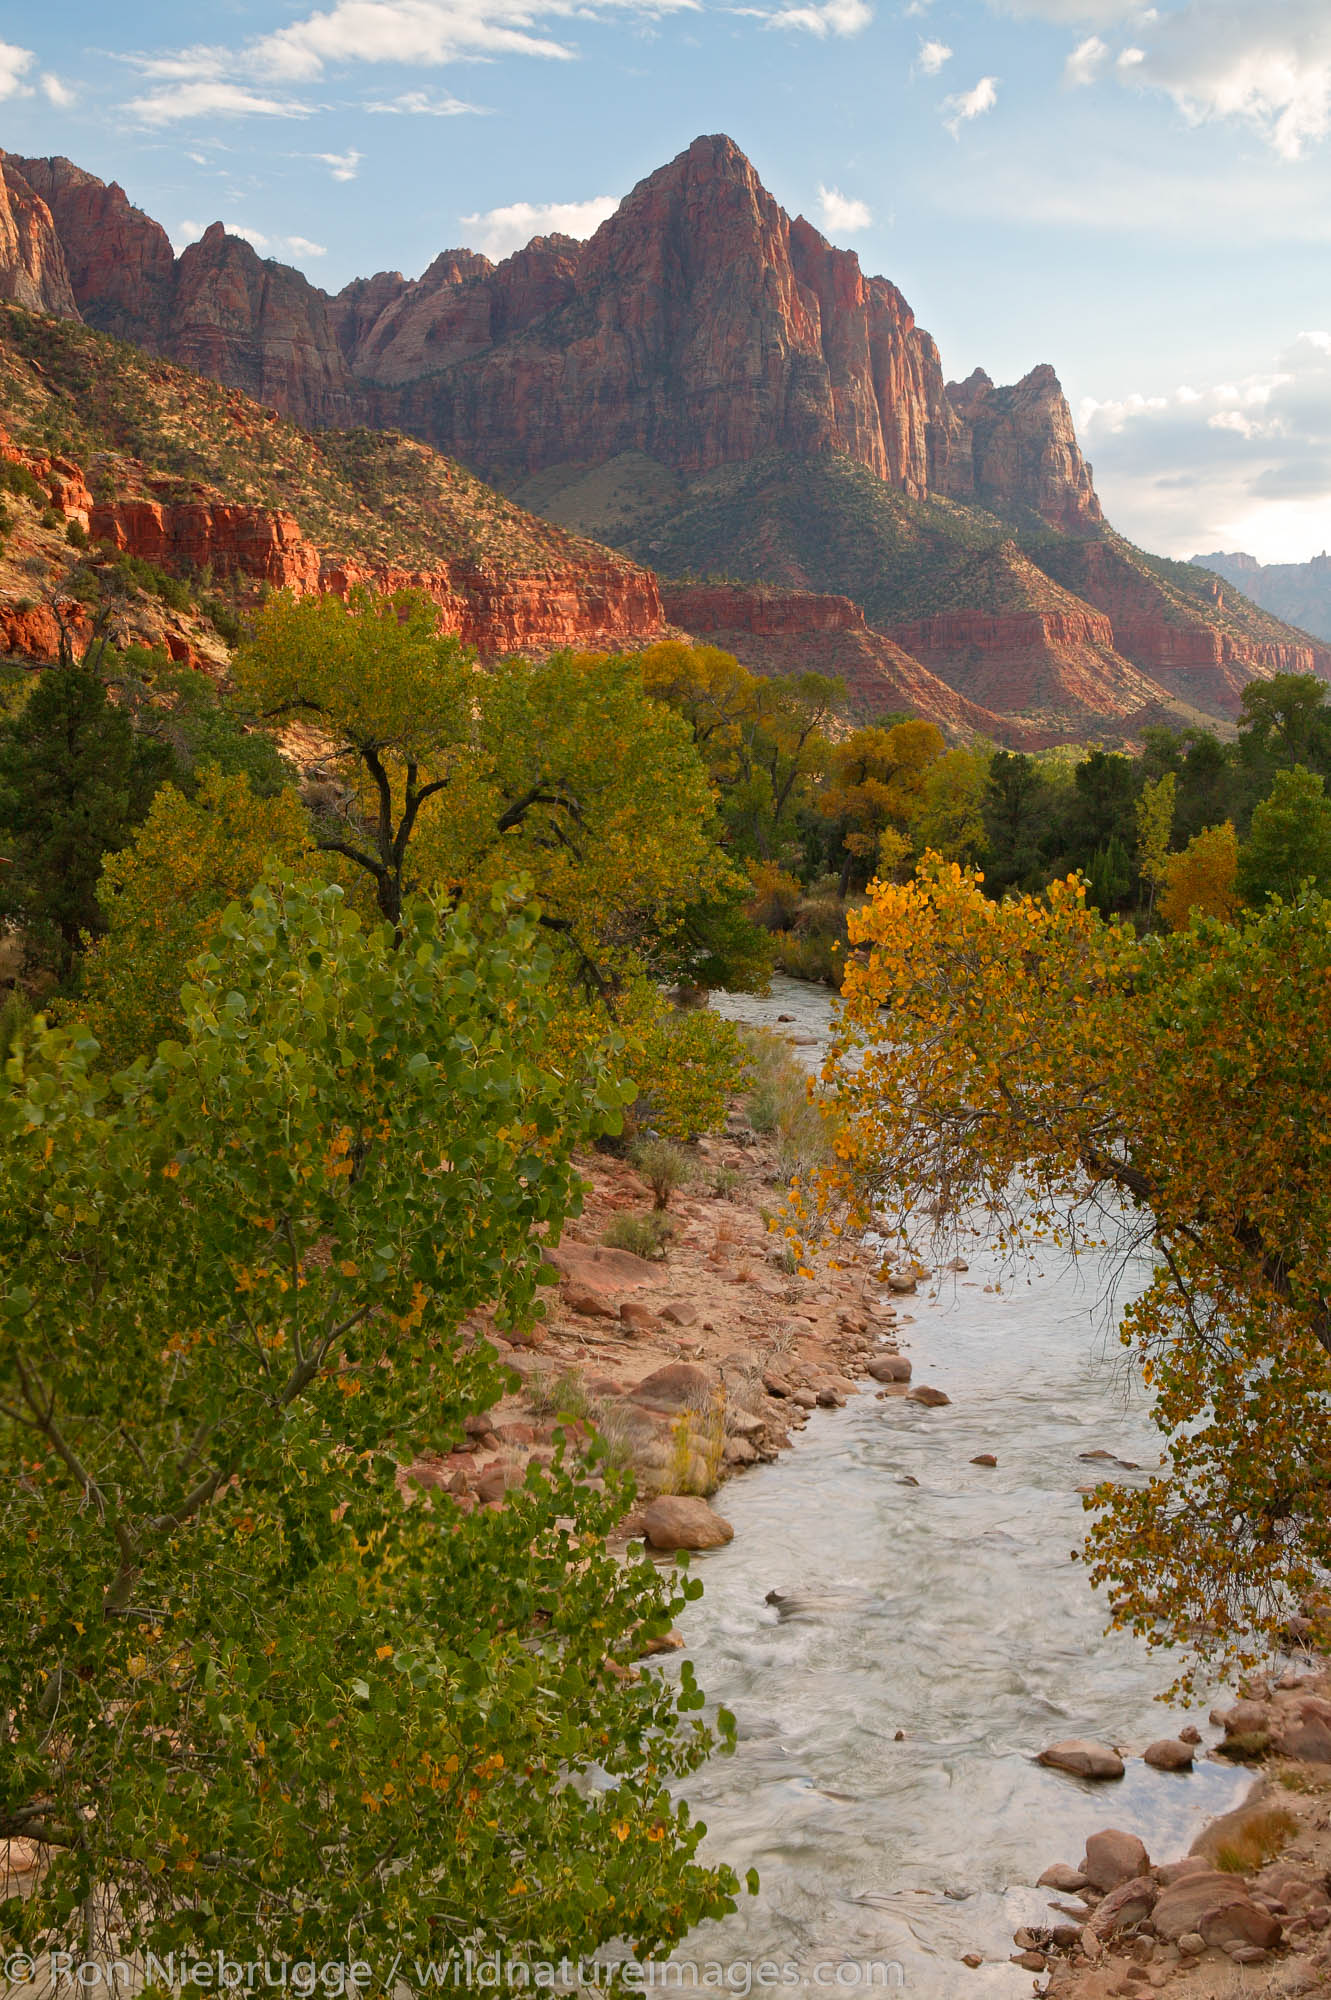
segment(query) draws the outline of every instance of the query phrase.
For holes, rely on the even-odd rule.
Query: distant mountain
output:
[[[381,272],[331,296],[215,224],[177,259],[160,225],[71,161],[0,155],[0,297],[100,331],[226,384],[310,430],[351,436],[398,430],[462,463],[531,513],[615,548],[682,587],[724,580],[726,592],[689,596],[698,636],[725,637],[753,665],[845,663],[862,710],[898,706],[907,688],[955,731],[994,726],[1012,738],[1124,737],[1147,720],[1232,717],[1245,681],[1286,669],[1331,673],[1331,652],[1195,570],[1143,555],[1106,525],[1056,374],[1045,364],[1004,388],[978,369],[964,382],[946,382],[936,348],[897,289],[778,206],[732,140],[708,136],[641,182],[588,242],[541,237],[498,265],[468,250],[444,250],[418,280]],[[849,599],[849,613],[828,623],[828,599]],[[774,633],[772,586],[786,593]],[[736,586],[758,591],[742,613]],[[703,631],[702,612],[728,621]]]
[[[1268,611],[1323,640],[1331,641],[1331,556],[1325,551],[1306,562],[1262,565],[1252,556],[1241,553],[1217,553],[1193,556],[1192,563],[1223,578]]]

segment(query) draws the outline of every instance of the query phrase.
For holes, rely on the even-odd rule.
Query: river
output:
[[[686,1794],[709,1828],[705,1853],[760,1872],[763,1888],[728,1921],[701,1927],[676,1956],[683,1961],[794,1964],[812,1986],[815,1966],[842,1966],[839,1991],[856,1991],[855,1963],[898,1964],[906,1993],[934,1999],[1031,1993],[1031,1974],[1008,1963],[1016,1924],[1048,1919],[1048,1893],[1030,1886],[1052,1860],[1079,1861],[1085,1834],[1109,1824],[1139,1832],[1156,1859],[1183,1853],[1206,1819],[1237,1804],[1251,1780],[1244,1772],[1202,1761],[1191,1774],[1163,1774],[1131,1758],[1123,1782],[1093,1787],[1034,1764],[1034,1752],[1059,1737],[1086,1735],[1138,1750],[1186,1719],[1154,1698],[1172,1676],[1168,1661],[1125,1634],[1105,1635],[1106,1609],[1071,1556],[1085,1528],[1078,1488],[1101,1474],[1079,1454],[1096,1449],[1154,1466],[1160,1447],[1102,1301],[1109,1274],[1092,1258],[1003,1280],[977,1247],[968,1273],[943,1277],[902,1303],[915,1378],[945,1389],[953,1403],[936,1411],[863,1393],[839,1411],[817,1412],[791,1453],[726,1485],[718,1505],[736,1529],[732,1545],[692,1559],[706,1594],[680,1621],[702,1688],[737,1715],[740,1745],[690,1781]],[[815,1037],[797,1052],[816,1062],[833,1004],[825,991],[779,977],[768,999],[718,995],[720,1012]],[[807,1606],[785,1616],[765,1601],[769,1591],[806,1594]],[[959,1963],[967,1951],[986,1956],[975,1971]],[[997,1456],[992,1470],[970,1463],[982,1451]]]

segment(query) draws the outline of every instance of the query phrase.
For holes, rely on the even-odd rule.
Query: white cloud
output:
[[[33,52],[6,42],[0,42],[0,101],[16,96],[31,95],[30,87],[22,81],[36,59]]]
[[[944,99],[945,127],[957,138],[961,123],[970,121],[992,109],[997,100],[997,77],[987,76],[981,78],[971,90]]]
[[[487,115],[486,108],[459,99],[449,94],[432,95],[423,89],[403,93],[393,100],[371,102],[364,107],[371,113],[395,115],[425,115],[439,117],[448,117],[467,114]]]
[[[941,41],[932,39],[922,43],[917,60],[917,67],[926,75],[936,75],[951,58],[953,50]]]
[[[40,79],[40,86],[49,103],[58,109],[68,109],[76,102],[76,92],[54,74],[47,72]]]
[[[820,216],[825,227],[833,233],[853,233],[870,227],[873,220],[872,211],[864,201],[844,195],[838,188],[820,185],[818,191]]]
[[[476,247],[494,260],[501,259],[522,248],[535,236],[559,233],[582,239],[590,236],[619,206],[619,197],[599,196],[583,202],[538,204],[520,202],[461,217],[462,225],[476,233]]]
[[[1134,39],[1119,50],[1111,66],[1122,83],[1167,94],[1190,124],[1219,120],[1240,121],[1254,127],[1281,158],[1296,160],[1331,134],[1331,7],[1326,0],[1274,0],[1260,8],[1251,0],[1187,0],[1165,12],[1120,0],[1004,0],[1005,11],[1089,26],[1130,28]],[[1065,70],[1069,83],[1088,83],[1109,67],[1110,48],[1098,34],[1091,34],[1072,51]]]
[[[736,10],[759,13],[769,26],[807,31],[822,39],[830,35],[848,39],[863,31],[873,20],[873,9],[863,0],[821,0],[821,4],[790,6],[764,16],[760,10]]]
[[[1236,118],[1255,126],[1280,156],[1293,160],[1331,131],[1331,10],[1324,0],[1292,0],[1258,9],[1247,0],[1194,0],[1181,11],[1161,18],[1152,33],[1132,80],[1167,91],[1188,119],[1195,123],[1215,118]]]
[[[350,182],[356,178],[359,164],[364,155],[352,149],[342,154],[324,152],[312,153],[310,157],[328,166],[332,178],[338,182]]]
[[[1168,394],[1137,394],[1101,401],[1086,399],[1079,408],[1078,423],[1107,512],[1116,525],[1147,546],[1182,556],[1219,549],[1243,549],[1265,561],[1297,561],[1331,543],[1331,333],[1302,332],[1282,354],[1242,378],[1201,388],[1184,384]]]
[[[289,98],[279,99],[242,85],[222,80],[200,80],[161,88],[130,101],[126,108],[144,124],[158,126],[201,117],[259,115],[263,116],[302,117],[307,115],[307,107]]]
[[[321,257],[327,254],[326,247],[299,235],[292,235],[284,238],[284,246],[293,254],[299,257]]]
[[[1100,71],[1109,55],[1108,45],[1097,35],[1091,35],[1080,43],[1067,58],[1064,73],[1064,81],[1072,87],[1090,84]]]

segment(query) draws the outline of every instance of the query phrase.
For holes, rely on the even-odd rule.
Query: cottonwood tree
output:
[[[302,716],[318,725],[348,782],[321,788],[313,797],[316,843],[371,879],[379,912],[397,925],[405,895],[415,884],[483,898],[496,883],[524,875],[535,889],[542,926],[560,935],[589,982],[605,993],[631,961],[659,974],[671,971],[671,946],[688,905],[740,891],[742,884],[719,851],[715,811],[704,769],[681,719],[647,697],[636,660],[565,652],[537,665],[515,657],[482,670],[455,638],[438,635],[438,608],[423,596],[356,593],[348,603],[334,597],[270,599],[234,664],[238,687],[249,704],[269,716]]]
[[[865,909],[852,913],[843,1028],[826,1071],[843,1120],[835,1167],[803,1197],[807,1223],[843,1228],[876,1216],[903,1230],[981,1219],[995,1242],[1014,1254],[1036,1242],[1077,1245],[1090,1233],[1150,1253],[1151,1275],[1120,1326],[1152,1391],[1169,1467],[1140,1486],[1099,1490],[1089,1541],[1092,1580],[1107,1584],[1114,1615],[1155,1642],[1193,1644],[1204,1658],[1251,1655],[1252,1634],[1273,1636],[1299,1602],[1319,1600],[1331,1561],[1331,1096],[1331,906],[1314,894],[1224,923],[1202,917],[1173,935],[1146,939],[1098,917],[1077,877],[1053,884],[1044,896],[991,901],[977,876],[934,862],[907,885],[876,884]]]
[[[648,1953],[734,1905],[736,1877],[695,1857],[701,1829],[670,1789],[714,1743],[689,1673],[677,1683],[631,1664],[681,1603],[681,1588],[640,1556],[615,1560],[603,1539],[628,1499],[624,1477],[593,1483],[565,1456],[488,1511],[413,1489],[407,1472],[423,1448],[447,1449],[511,1377],[464,1322],[484,1306],[507,1328],[531,1321],[547,1242],[580,1201],[570,1149],[616,1121],[624,1090],[606,1074],[546,1062],[548,948],[528,916],[494,911],[483,943],[464,914],[409,900],[393,927],[362,928],[335,887],[267,881],[246,911],[229,909],[185,996],[183,1037],[109,1082],[78,1034],[33,1030],[0,1093],[0,1545],[0,1838],[41,1842],[46,1864],[27,1897],[0,1905],[6,1940],[86,1951],[147,1949],[369,1961],[383,1980],[393,1959],[516,1946],[535,1959],[585,1954],[618,1937]]]

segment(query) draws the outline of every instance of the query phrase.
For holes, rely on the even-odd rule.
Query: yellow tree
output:
[[[455,638],[439,635],[437,606],[411,592],[380,599],[361,592],[346,603],[335,597],[269,600],[235,662],[236,681],[251,708],[269,717],[302,716],[322,733],[329,781],[317,788],[315,844],[344,860],[372,886],[379,913],[396,926],[408,891],[443,888],[456,899],[486,897],[498,885],[525,878],[539,900],[541,924],[564,938],[588,982],[605,991],[627,967],[687,973],[682,913],[698,900],[742,895],[745,884],[720,853],[713,796],[687,721],[647,694],[636,659],[562,653],[541,664],[510,658],[482,670]]]
[[[172,784],[161,787],[129,847],[106,858],[97,892],[107,931],[87,951],[83,963],[82,1014],[110,1064],[124,1065],[180,1030],[182,1018],[180,990],[187,965],[214,935],[226,907],[255,888],[270,855],[293,873],[314,873],[309,819],[293,790],[270,797],[255,796],[245,774],[229,774],[204,766],[196,794],[188,799]]]
[[[1089,909],[1080,879],[1057,882],[1042,896],[990,901],[977,876],[937,863],[906,885],[876,884],[865,909],[852,913],[843,1031],[826,1070],[843,1121],[835,1166],[799,1199],[827,1229],[868,1221],[914,1231],[932,1213],[943,1236],[959,1217],[987,1217],[992,1238],[1011,1254],[1038,1240],[1073,1246],[1106,1230],[1152,1255],[1153,1272],[1120,1328],[1155,1392],[1154,1414],[1165,1438],[1169,1469],[1140,1488],[1100,1489],[1089,1544],[1093,1579],[1108,1584],[1114,1615],[1157,1643],[1192,1642],[1206,1655],[1251,1656],[1251,1634],[1275,1632],[1295,1605],[1318,1596],[1331,1560],[1331,1428],[1325,1419],[1331,1374],[1331,906],[1315,896],[1250,914],[1234,926],[1203,920],[1170,936],[1141,939]]]
[[[877,725],[856,729],[832,746],[829,780],[817,799],[820,811],[835,824],[843,854],[840,893],[846,895],[856,865],[879,854],[882,833],[890,827],[905,833],[923,808],[927,773],[946,752],[945,740],[935,724],[912,718],[887,729]]]
[[[1156,781],[1146,784],[1137,805],[1136,820],[1139,875],[1148,886],[1148,910],[1153,910],[1157,891],[1164,880],[1175,807],[1176,779],[1174,772],[1166,772]]]
[[[1228,922],[1237,907],[1238,841],[1233,823],[1228,821],[1198,832],[1183,851],[1166,857],[1161,876],[1160,913],[1171,930],[1179,930],[1198,918],[1209,917]]]
[[[947,860],[973,864],[981,859],[988,843],[983,808],[988,795],[992,745],[979,743],[950,749],[926,768],[923,779],[921,801],[911,825],[911,840],[916,854],[933,851]]]

